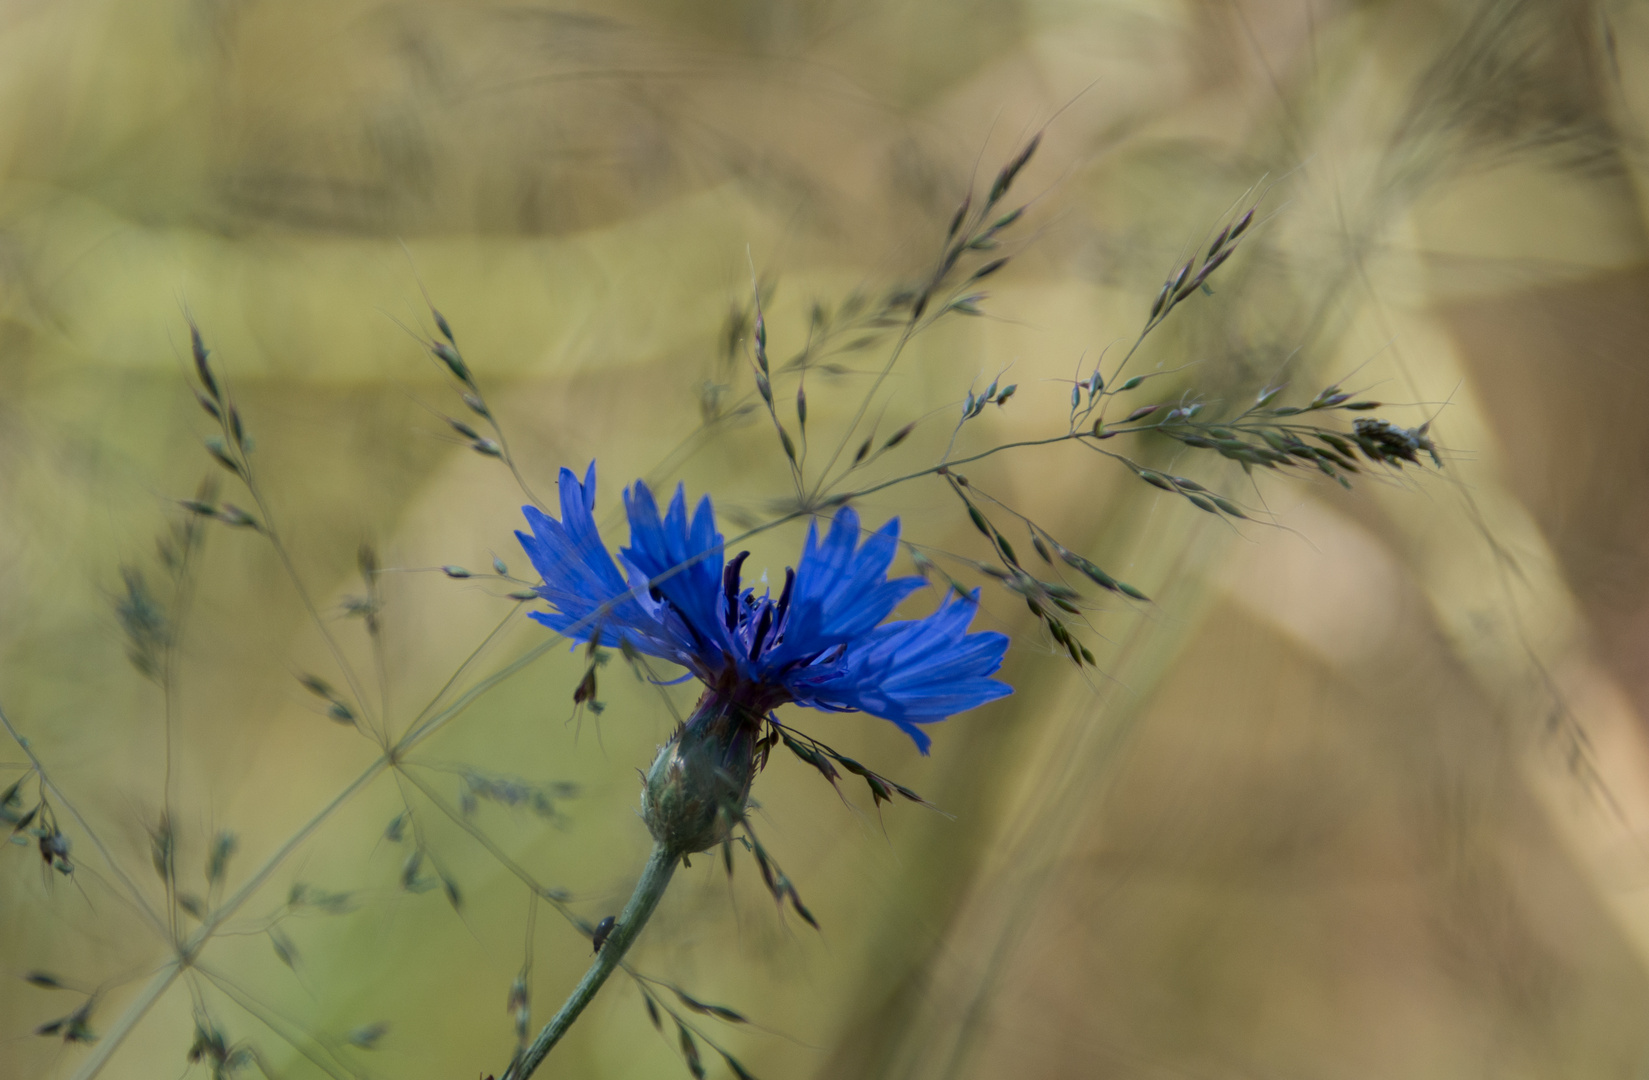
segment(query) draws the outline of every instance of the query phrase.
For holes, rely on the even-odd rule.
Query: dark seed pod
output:
[[[221,402],[221,391],[209,365],[209,351],[205,346],[198,327],[191,321],[190,326],[191,349],[198,376],[208,396],[215,402]]]
[[[442,342],[435,342],[430,347],[431,352],[444,363],[454,377],[467,386],[472,386],[473,382],[469,370],[458,352],[449,344]]]
[[[1165,283],[1160,290],[1150,310],[1149,319],[1155,319],[1162,311],[1165,303],[1170,293],[1170,283]]]
[[[1219,232],[1209,248],[1205,258],[1211,258],[1222,246],[1229,234],[1229,227]]]
[[[238,477],[243,475],[241,467],[229,454],[223,440],[214,436],[205,440],[206,448],[213,458],[224,468]]]
[[[698,1080],[702,1080],[706,1075],[706,1071],[702,1062],[696,1042],[687,1028],[678,1022],[678,1036],[683,1057],[692,1075]]]
[[[992,260],[981,267],[972,274],[970,280],[980,280],[997,272],[1010,261],[1005,257]]]
[[[1202,285],[1212,273],[1216,269],[1227,260],[1235,249],[1229,247],[1215,255],[1202,266],[1195,278],[1181,290],[1186,296],[1198,286]]]
[[[965,197],[955,212],[947,230],[946,237],[947,241],[955,237],[971,205],[971,191]]]
[[[369,1050],[375,1049],[382,1038],[388,1031],[388,1024],[383,1021],[353,1029],[345,1037],[347,1042],[358,1049]]]
[[[317,676],[309,674],[299,676],[300,684],[307,690],[319,697],[330,699],[335,696],[331,687],[326,681]]]
[[[789,892],[791,904],[796,913],[815,930],[821,929],[819,923],[809,910],[802,902],[793,888]]]
[[[294,943],[278,928],[272,927],[267,931],[274,952],[283,965],[295,970],[298,955]]]
[[[1038,133],[1027,144],[1018,155],[1003,168],[994,182],[989,195],[988,204],[993,205],[999,201],[1011,186],[1018,173],[1028,162],[1039,146],[1042,134]]]

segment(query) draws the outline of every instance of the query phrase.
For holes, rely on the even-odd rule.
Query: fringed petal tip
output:
[[[582,481],[569,469],[560,474],[560,521],[530,506],[523,509],[531,531],[516,534],[545,583],[537,590],[553,610],[532,614],[537,622],[577,640],[627,641],[639,651],[680,664],[708,684],[769,708],[787,701],[826,711],[862,711],[894,722],[927,755],[932,741],[922,727],[1012,693],[1010,685],[990,677],[999,669],[1010,640],[1003,633],[967,631],[979,607],[979,591],[947,594],[933,612],[920,620],[884,622],[901,602],[924,583],[920,577],[888,578],[898,547],[899,519],[892,519],[863,541],[859,515],[850,505],[839,508],[821,539],[817,522],[811,525],[796,569],[778,598],[740,588],[742,554],[728,561],[708,495],[689,513],[685,488],[679,484],[662,513],[650,486],[639,480],[622,493],[631,536],[615,562],[594,526],[595,466],[592,461]]]

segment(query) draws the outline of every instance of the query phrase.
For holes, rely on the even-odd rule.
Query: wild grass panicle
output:
[[[1275,521],[1234,485],[1260,473],[1311,470],[1344,484],[1362,472],[1444,463],[1425,422],[1409,429],[1368,415],[1382,404],[1332,383],[1301,404],[1282,404],[1282,385],[1239,405],[1188,388],[1155,394],[1177,371],[1126,372],[1146,341],[1218,276],[1242,265],[1241,251],[1263,224],[1252,202],[1220,229],[1205,253],[1169,273],[1125,356],[1095,362],[1056,382],[976,380],[944,414],[905,415],[891,380],[913,340],[944,320],[987,316],[985,281],[1009,272],[1028,205],[1010,201],[1041,140],[1033,137],[955,210],[932,258],[915,280],[812,303],[793,353],[770,318],[772,284],[758,280],[727,322],[720,366],[700,391],[700,442],[764,413],[788,482],[769,514],[724,537],[708,493],[690,510],[683,483],[662,508],[646,478],[622,492],[629,539],[615,554],[597,524],[596,467],[561,471],[553,507],[527,481],[545,463],[521,461],[446,315],[430,307],[435,332],[420,341],[462,407],[440,420],[473,453],[503,465],[528,501],[518,538],[536,577],[516,577],[499,554],[487,573],[452,562],[423,569],[494,598],[504,619],[420,709],[392,694],[384,637],[396,612],[383,586],[390,573],[371,544],[356,549],[360,592],[343,599],[338,617],[312,596],[292,552],[234,385],[190,322],[191,391],[214,430],[202,443],[213,476],[177,508],[159,549],[167,588],[126,566],[113,604],[133,668],[162,689],[166,765],[147,839],[155,882],[141,881],[68,799],[7,714],[0,721],[28,759],[0,796],[0,819],[55,875],[128,909],[155,941],[161,960],[86,988],[80,1005],[37,1031],[83,1048],[74,1076],[92,1080],[177,985],[190,995],[191,1031],[177,1031],[180,1058],[221,1078],[276,1067],[257,1041],[273,1037],[308,1068],[328,1077],[363,1077],[386,1040],[417,1038],[369,1014],[318,1032],[265,1004],[216,959],[224,938],[261,936],[283,969],[301,970],[306,947],[291,929],[298,915],[346,916],[382,893],[438,893],[461,915],[470,901],[450,837],[459,835],[521,886],[528,899],[523,966],[505,989],[499,1076],[530,1077],[614,972],[624,972],[692,1075],[705,1076],[705,1046],[739,1078],[751,1073],[705,1022],[747,1025],[747,1015],[634,968],[626,959],[681,864],[714,849],[730,875],[739,849],[749,852],[774,903],[816,928],[819,922],[752,823],[751,786],[780,746],[837,788],[845,773],[865,782],[875,807],[896,798],[928,806],[923,797],[780,717],[781,708],[865,714],[891,722],[927,755],[931,725],[999,700],[1014,689],[998,676],[1010,644],[1004,632],[972,629],[988,588],[1028,607],[1051,650],[1093,669],[1093,589],[1143,605],[1149,598],[990,490],[972,467],[998,455],[1064,452],[1111,465],[1166,496],[1236,527]],[[202,831],[177,813],[174,771],[181,637],[209,524],[267,547],[312,624],[331,669],[292,671],[314,712],[365,739],[370,760],[286,840],[255,852],[229,827]],[[653,850],[623,911],[589,919],[570,890],[544,881],[484,824],[481,804],[528,811],[541,824],[563,824],[579,785],[427,756],[432,737],[476,712],[475,703],[553,650],[582,645],[581,672],[569,692],[575,710],[601,711],[602,672],[614,654],[672,707],[665,686],[696,679],[703,692],[642,776],[640,808]],[[390,788],[398,806],[379,840],[399,853],[395,881],[346,890],[294,879],[279,902],[270,899],[308,840],[369,788]],[[535,924],[541,905],[561,917],[595,958],[564,1004],[533,1033]],[[859,509],[875,494],[926,484],[977,534],[971,550],[947,551],[895,517],[867,526]],[[805,519],[800,554],[776,590],[745,585],[746,540]],[[488,674],[476,675],[477,660],[521,611],[552,633]],[[1046,407],[1055,422],[1038,436],[993,442],[985,412]],[[1241,467],[1197,480],[1152,464],[1166,449]],[[864,376],[840,423],[820,404],[855,373]],[[930,582],[940,593],[924,615],[894,618]],[[220,1015],[234,1008],[264,1034],[232,1036]],[[56,973],[30,974],[42,992],[74,986]],[[191,842],[206,852],[198,875],[179,856]],[[881,361],[860,374],[847,361],[876,350]],[[902,555],[916,573],[890,576]]]

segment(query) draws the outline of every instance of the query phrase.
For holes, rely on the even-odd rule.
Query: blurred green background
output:
[[[1094,611],[1099,674],[1078,675],[1020,606],[993,596],[979,622],[1017,635],[1005,672],[1017,695],[938,727],[930,759],[874,718],[796,715],[793,722],[939,804],[850,807],[795,759],[776,760],[757,781],[758,826],[823,927],[776,913],[748,860],[730,885],[713,858],[682,874],[632,956],[638,967],[754,1019],[717,1035],[760,1077],[1641,1077],[1649,1067],[1649,731],[1649,273],[1643,208],[1649,29],[1642,4],[1557,0],[1140,3],[1064,0],[633,0],[603,4],[15,1],[0,11],[0,703],[111,853],[160,902],[147,837],[163,806],[165,703],[130,667],[114,612],[124,564],[159,575],[155,546],[210,465],[199,442],[211,429],[188,392],[188,315],[198,321],[242,407],[277,523],[328,625],[369,670],[360,624],[343,616],[363,540],[397,573],[384,575],[387,711],[403,726],[515,605],[429,567],[526,566],[512,537],[523,498],[505,469],[455,443],[436,411],[460,408],[416,339],[427,293],[451,321],[533,487],[551,493],[557,468],[600,462],[602,513],[636,475],[713,493],[724,516],[758,519],[789,482],[767,425],[700,427],[702,386],[729,377],[720,334],[757,272],[777,282],[770,307],[775,356],[800,347],[810,305],[922,272],[960,196],[1045,126],[1044,145],[1020,182],[1032,240],[991,284],[990,318],[947,324],[918,340],[887,396],[886,427],[930,415],[904,460],[931,462],[965,393],[1010,364],[1021,393],[966,434],[971,446],[1059,431],[1078,360],[1130,341],[1165,274],[1258,184],[1266,221],[1245,253],[1145,351],[1149,366],[1195,365],[1172,385],[1245,395],[1284,371],[1306,396],[1335,379],[1369,389],[1450,449],[1443,474],[1336,485],[1265,478],[1259,493],[1287,528],[1226,527],[1071,446],[1004,455],[970,476],[1154,598]],[[130,1031],[102,1075],[177,1078],[199,1005],[282,1076],[323,1075],[280,1034],[326,1047],[360,1075],[465,1078],[503,1070],[515,1043],[505,996],[523,961],[528,905],[522,883],[416,793],[407,794],[464,903],[397,888],[404,851],[382,837],[403,796],[385,776],[294,853],[202,961],[239,992],[180,983]],[[207,535],[180,655],[171,782],[181,874],[197,878],[215,829],[239,834],[230,890],[373,759],[373,746],[326,719],[293,676],[331,670],[323,641],[261,537],[216,527]],[[620,908],[647,850],[635,778],[674,723],[658,693],[609,668],[603,716],[569,723],[581,658],[555,648],[418,751],[420,775],[456,801],[456,766],[579,785],[553,822],[483,803],[472,821],[591,921]],[[98,996],[92,1026],[106,1035],[166,950],[94,875],[109,873],[60,805],[81,874],[67,881],[20,847],[0,865],[0,1076],[72,1076],[90,1052],[29,1033],[85,999],[22,980],[39,969]],[[612,982],[540,1076],[686,1076],[672,1037],[654,1036],[633,985]],[[901,514],[909,536],[978,557],[977,538],[941,484],[928,480],[865,501],[868,519]],[[535,1027],[587,963],[588,943],[541,906],[532,960]],[[357,895],[354,913],[290,919],[290,968],[257,930],[297,882]],[[865,385],[867,361],[809,383],[812,433],[839,432]],[[544,640],[518,613],[478,661],[489,672]],[[798,525],[755,541],[751,565],[779,574],[802,542]],[[1240,471],[1187,459],[1174,468],[1253,501]],[[345,1045],[350,1030],[389,1024],[372,1052]]]

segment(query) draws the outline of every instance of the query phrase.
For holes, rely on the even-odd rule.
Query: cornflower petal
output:
[[[918,576],[888,580],[885,575],[896,553],[900,523],[895,517],[855,551],[860,519],[850,506],[838,510],[824,544],[818,542],[816,525],[812,526],[796,571],[794,595],[783,633],[783,643],[771,652],[769,662],[774,669],[858,637],[881,623],[908,595],[926,583]]]
[[[532,618],[577,642],[588,640],[600,630],[603,645],[617,647],[623,638],[650,655],[676,661],[679,650],[668,641],[663,626],[637,603],[629,587],[600,538],[593,519],[595,468],[592,462],[582,485],[571,469],[560,470],[560,522],[532,506],[522,507],[531,531],[515,533],[544,584],[534,590],[557,610],[550,613],[532,613]]]
[[[639,481],[625,493],[625,505],[630,524],[630,546],[620,550],[626,562],[649,580],[651,591],[669,602],[703,651],[699,661],[713,664],[716,651],[726,656],[734,650],[719,615],[724,558],[722,537],[716,530],[709,496],[703,498],[690,522],[687,514],[684,488],[679,484],[665,517],[661,521],[654,498],[646,483]]]
[[[923,754],[928,753],[929,737],[914,725],[939,721],[1013,692],[1009,685],[988,677],[998,671],[1010,639],[997,632],[966,633],[979,603],[977,590],[967,598],[950,598],[926,619],[885,624],[846,648],[836,661],[795,671],[787,684],[796,703],[833,711],[863,711],[891,721],[911,736]]]
[[[991,677],[1000,667],[1009,639],[1000,632],[967,632],[978,607],[978,594],[948,597],[925,619],[882,623],[923,581],[920,577],[886,578],[898,548],[899,520],[893,518],[860,545],[860,520],[851,506],[839,509],[822,541],[817,524],[811,524],[795,574],[779,599],[739,587],[739,557],[728,567],[708,496],[689,515],[684,488],[679,485],[662,517],[650,488],[640,480],[623,494],[631,538],[616,562],[600,539],[593,520],[595,473],[593,462],[582,484],[568,469],[561,472],[561,521],[530,507],[523,508],[533,532],[517,534],[545,583],[536,591],[555,609],[532,617],[579,642],[599,633],[604,645],[628,641],[641,651],[682,665],[718,693],[728,695],[759,715],[787,701],[825,711],[862,711],[894,722],[927,754],[931,740],[918,725],[933,723],[1011,693],[1013,688]]]

